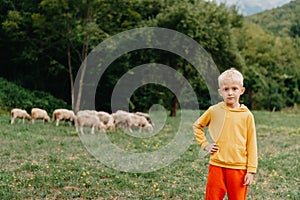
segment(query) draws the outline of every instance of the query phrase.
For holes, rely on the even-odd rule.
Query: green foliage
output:
[[[38,107],[46,110],[51,113],[54,109],[59,108],[67,108],[68,106],[65,102],[54,97],[48,93],[40,91],[30,91],[21,87],[2,78],[0,78],[0,106],[1,110],[10,110],[13,108],[19,108],[24,109],[30,112],[31,108],[36,107]]]
[[[300,0],[295,0],[281,7],[260,13],[246,18],[246,23],[243,29],[239,32],[240,38],[240,49],[245,59],[248,70],[251,68],[256,71],[256,74],[260,74],[259,79],[256,79],[257,76],[251,76],[251,73],[247,73],[247,79],[258,84],[251,85],[246,93],[246,98],[251,108],[258,109],[279,110],[285,107],[291,107],[296,104],[300,104],[299,97],[300,70],[299,37]],[[267,84],[260,84],[261,80]]]
[[[236,45],[235,37],[232,33],[232,29],[240,27],[242,20],[242,16],[238,15],[237,11],[233,9],[227,9],[224,4],[217,5],[217,4],[200,0],[192,1],[183,0],[166,8],[163,12],[159,13],[154,20],[154,26],[164,27],[176,30],[189,36],[198,42],[212,57],[221,72],[222,71],[233,66],[239,69],[243,68],[244,64]]]
[[[291,37],[300,37],[300,21],[298,18],[292,25],[290,29],[290,33]]]
[[[283,37],[291,35],[291,27],[295,25],[299,21],[300,15],[300,0],[294,0],[289,3],[280,7],[269,10],[247,17],[246,19],[259,25],[264,29],[270,31],[274,34],[278,36],[283,36]]]
[[[271,33],[264,30],[259,26],[253,23],[245,22],[244,27],[236,32],[239,43],[238,45],[242,55],[244,58],[247,66],[244,70],[246,91],[244,99],[246,104],[253,109],[279,110],[287,106],[293,106],[293,104],[299,104],[297,92],[293,92],[294,90],[298,91],[300,79],[299,78],[300,71],[299,67],[300,61],[299,52],[299,47],[295,45],[294,40],[288,37],[278,37]]]
[[[98,44],[109,37],[126,30],[138,27],[153,26],[164,27],[179,31],[193,38],[211,55],[219,70],[223,71],[230,67],[234,67],[242,71],[245,75],[246,91],[243,100],[250,108],[257,109],[279,110],[285,107],[300,103],[299,95],[300,87],[300,72],[299,5],[300,0],[293,1],[281,7],[245,18],[238,14],[235,7],[228,8],[223,4],[218,4],[214,1],[194,0],[163,0],[159,1],[151,0],[110,1],[102,0],[83,1],[79,0],[65,0],[57,1],[49,0],[35,1],[25,0],[21,1],[5,0],[0,6],[0,50],[0,64],[1,68],[0,76],[16,82],[31,90],[47,91],[65,100],[70,101],[71,88],[70,73],[74,78],[85,56]],[[109,111],[111,93],[118,79],[129,70],[138,65],[155,62],[164,64],[172,67],[183,75],[193,87],[198,96],[199,103],[202,109],[210,105],[210,97],[202,77],[185,60],[167,52],[151,50],[141,50],[141,52],[130,52],[113,62],[103,77],[96,96],[97,102],[96,108]],[[171,93],[152,86],[146,86],[135,92],[129,101],[132,109],[146,110],[151,103],[162,102],[164,106],[168,108],[173,97]]]

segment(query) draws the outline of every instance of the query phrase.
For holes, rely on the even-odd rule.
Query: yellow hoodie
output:
[[[247,107],[243,105],[239,108],[228,108],[224,102],[219,103],[210,107],[204,114],[200,116],[193,126],[196,139],[201,147],[204,149],[209,143],[205,135],[204,128],[208,126],[210,136],[215,143],[219,146],[219,150],[210,156],[210,164],[221,167],[236,169],[247,169],[247,172],[256,173],[258,163],[257,158],[257,146],[255,125],[253,116]]]

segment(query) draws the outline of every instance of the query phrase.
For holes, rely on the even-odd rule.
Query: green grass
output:
[[[9,116],[1,114],[0,119],[0,155],[1,159],[0,166],[0,199],[150,199],[203,199],[207,175],[208,157],[200,158],[199,153],[200,149],[195,140],[192,143],[180,158],[168,166],[153,172],[143,173],[133,173],[121,172],[105,166],[90,154],[85,147],[73,127],[66,124],[56,128],[53,124],[43,124],[39,122],[33,125],[26,123],[9,124]],[[258,172],[255,177],[255,183],[249,188],[248,199],[300,199],[300,181],[299,164],[300,114],[286,113],[254,112],[258,134],[259,162]],[[120,131],[107,133],[108,137],[114,144],[127,151],[138,152],[152,152],[164,146],[174,137],[180,118],[168,119],[163,130],[153,137],[144,139],[131,137]],[[188,135],[191,136],[191,125],[194,120],[191,116],[184,124]],[[105,133],[95,133],[99,135]]]

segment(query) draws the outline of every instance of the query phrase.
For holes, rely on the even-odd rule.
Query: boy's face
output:
[[[244,93],[245,89],[239,82],[232,80],[225,80],[227,81],[223,81],[223,82],[218,90],[219,94],[223,97],[223,99],[227,106],[232,108],[236,108],[240,107],[239,100],[240,96]]]

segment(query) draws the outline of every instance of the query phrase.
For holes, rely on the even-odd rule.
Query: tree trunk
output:
[[[68,45],[68,53],[67,51],[68,57],[68,68],[70,81],[71,91],[71,104],[73,109],[74,106],[74,80],[72,71],[71,56],[70,48]]]
[[[77,113],[80,109],[81,101],[82,97],[83,83],[86,71],[87,65],[87,59],[89,47],[88,41],[90,40],[89,35],[86,33],[85,37],[84,37],[82,51],[81,53],[82,63],[80,74],[79,85],[75,108],[75,112]],[[89,24],[88,23],[93,21],[92,8],[91,8],[87,10],[87,15],[85,25]]]
[[[83,47],[82,54],[83,61],[80,73],[80,77],[79,82],[77,98],[75,108],[75,113],[77,113],[80,109],[81,100],[82,94],[83,80],[85,75],[87,64],[87,58],[86,60],[88,51],[88,45],[84,45]]]
[[[178,100],[176,96],[175,95],[172,99],[171,104],[171,109],[170,116],[172,117],[176,117],[176,113],[177,109]]]

